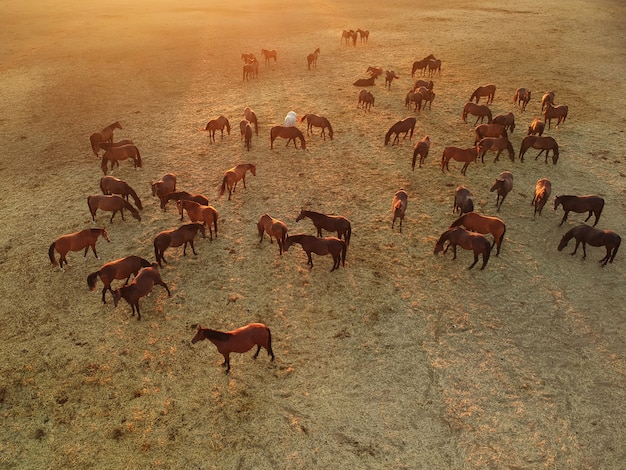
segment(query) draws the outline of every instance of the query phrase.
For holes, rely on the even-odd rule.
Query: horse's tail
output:
[[[342,266],[346,267],[345,266],[345,261],[347,250],[347,242],[342,245],[341,258],[342,262]]]
[[[227,175],[224,175],[219,195],[222,196],[223,196],[226,188],[227,182]]]
[[[57,266],[58,263],[57,262],[54,255],[54,251],[56,246],[56,241],[54,241],[50,246],[48,251],[50,260],[53,265],[56,266]]]
[[[157,238],[155,238],[153,242],[154,252],[156,261],[160,266],[160,261],[159,250],[157,244]]]
[[[345,234],[345,238],[346,246],[349,245],[350,240],[351,236],[351,226],[349,226]]]
[[[137,155],[137,166],[141,168],[142,166],[142,161],[140,153],[138,148],[136,147],[135,147]]]
[[[454,221],[449,227],[450,228],[457,227],[463,224],[465,216],[465,214],[463,214]]]
[[[96,271],[88,275],[87,279],[87,283],[90,290],[90,291],[94,291],[96,288],[97,278],[100,273],[100,271]]]
[[[309,114],[306,114],[304,115],[297,119],[300,121],[298,122],[302,122],[300,123],[304,122],[308,115]]]
[[[492,245],[487,240],[487,248],[484,253],[483,256],[483,268],[488,263],[492,249]]]
[[[267,348],[268,356],[271,356],[271,360],[273,361],[275,357],[272,348],[272,339],[271,330],[267,327],[266,326],[267,336],[268,334],[267,341]]]

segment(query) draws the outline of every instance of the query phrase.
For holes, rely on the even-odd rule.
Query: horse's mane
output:
[[[200,328],[200,330],[204,335],[205,338],[210,340],[227,341],[232,337],[232,333],[228,332],[224,332],[207,328]]]

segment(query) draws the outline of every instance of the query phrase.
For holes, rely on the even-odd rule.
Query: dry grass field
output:
[[[556,250],[561,236],[586,216],[573,213],[561,227],[562,209],[552,210],[556,194],[598,194],[607,201],[598,226],[626,236],[626,101],[624,94],[626,6],[614,1],[391,2],[234,0],[230,2],[179,0],[81,2],[74,0],[31,2],[3,1],[0,59],[0,269],[0,417],[0,468],[5,468],[438,469],[481,468],[618,469],[626,462],[624,299],[626,292],[626,247],[605,268],[598,265],[605,249],[588,246],[587,259]],[[203,193],[220,213],[218,238],[196,239],[197,256],[170,247],[161,275],[173,293],[170,299],[159,285],[141,301],[142,321],[131,318],[129,304],[101,303],[101,282],[93,293],[85,279],[105,262],[135,253],[153,261],[152,240],[158,232],[181,225],[173,202],[162,212],[149,184],[169,172],[177,173],[178,189]],[[513,112],[518,126],[510,138],[517,154],[528,124],[540,114],[542,93],[554,89],[557,103],[569,105],[568,121],[545,132],[557,139],[562,153],[555,166],[530,150],[524,162],[489,155],[462,174],[456,161],[445,174],[439,167],[443,147],[473,145],[473,120],[463,123],[460,112],[474,89],[491,82],[497,86],[493,114]],[[112,173],[135,188],[143,201],[142,222],[98,212],[95,223],[108,229],[111,242],[97,241],[99,258],[72,251],[64,273],[50,263],[46,250],[58,236],[93,226],[85,198],[99,192],[100,166],[89,147],[89,134],[120,120],[115,140],[132,139],[142,152],[143,167],[137,170],[126,160]],[[472,254],[459,248],[458,259],[432,252],[437,239],[456,217],[451,211],[454,189],[462,183],[472,190],[477,213],[497,215],[491,183],[503,169],[514,173],[514,187],[498,214],[508,227],[500,256],[493,253],[486,268],[468,270]],[[290,233],[316,233],[310,220],[294,221],[301,208],[349,217],[354,228],[345,266],[331,273],[332,258],[313,255],[313,269],[298,245],[279,257],[277,244],[259,240],[255,222],[265,212],[288,223]],[[198,325],[227,331],[257,320],[271,327],[276,361],[250,353],[233,355],[229,376],[219,367],[223,359],[210,341],[189,344]],[[324,114],[334,126],[334,140],[308,135],[306,150],[287,147],[280,138],[270,150],[268,130],[289,112]],[[417,113],[404,107],[412,62],[432,53],[442,60],[441,75],[436,75],[432,108]],[[383,78],[370,88],[376,100],[370,113],[356,108],[358,89],[351,84],[371,65],[395,71],[401,77],[385,90]],[[244,162],[256,163],[257,171],[229,200],[217,193],[225,170]],[[260,56],[261,48],[277,50],[277,62],[260,63],[258,78],[242,81],[242,52]],[[414,137],[385,147],[384,134],[394,122],[411,115],[418,117]],[[256,111],[261,129],[246,152],[237,127],[247,105]],[[402,187],[410,196],[402,233],[391,229],[391,198]],[[542,215],[534,218],[531,202],[536,181],[544,176],[552,181],[552,195]],[[433,143],[424,167],[411,171],[413,144],[427,134]],[[211,144],[203,126],[222,113],[234,129]],[[369,29],[368,43],[341,44],[342,29]],[[525,112],[511,102],[517,86],[532,89],[532,98]],[[307,70],[306,55],[320,47],[316,69]]]

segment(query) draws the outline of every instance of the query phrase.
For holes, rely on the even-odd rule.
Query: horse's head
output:
[[[306,215],[305,214],[305,210],[303,209],[302,208],[300,213],[296,218],[296,222],[298,222],[303,219]]]
[[[557,196],[555,199],[554,205],[554,209],[555,211],[562,202],[561,197],[562,196]]]
[[[191,343],[194,344],[205,339],[204,330],[201,326],[198,326],[196,333],[193,338],[192,337]]]
[[[498,189],[504,185],[504,181],[503,179],[499,179],[497,178],[494,182],[491,188],[490,187],[490,192],[492,192]]]
[[[558,246],[558,251],[562,251],[567,245],[570,239],[568,236],[569,232],[565,234],[561,239]]]
[[[288,236],[285,239],[283,246],[283,250],[284,252],[288,251],[289,247],[293,244],[293,240],[292,237]]]
[[[100,233],[103,238],[108,242],[110,242],[110,239],[107,231],[106,228],[102,227],[100,230]]]
[[[204,224],[196,224],[198,227],[203,238],[206,238],[205,228]]]
[[[132,217],[139,221],[141,221],[141,216],[140,216],[138,211],[129,204],[129,210],[131,211]]]

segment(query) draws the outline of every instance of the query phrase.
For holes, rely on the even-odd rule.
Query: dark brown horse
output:
[[[531,91],[525,88],[521,87],[516,89],[516,92],[513,98],[513,102],[522,108],[522,111],[524,111],[531,98]]]
[[[533,216],[534,218],[537,212],[541,215],[542,210],[546,203],[551,193],[551,182],[546,178],[540,178],[536,184],[534,195],[531,205],[534,205],[534,212]]]
[[[503,150],[507,150],[510,160],[514,163],[515,152],[511,143],[507,137],[485,137],[478,142],[477,147],[479,156],[484,164],[484,156],[488,151],[492,151],[496,152],[496,156],[494,160],[494,163],[499,160],[499,156]]]
[[[128,201],[121,197],[116,195],[99,195],[92,195],[87,197],[87,203],[92,216],[92,220],[95,224],[95,217],[98,209],[105,211],[111,211],[112,213],[110,220],[111,224],[117,212],[120,212],[123,221],[124,219],[124,211],[125,209],[129,211],[135,219],[142,221],[138,211]]]
[[[222,139],[224,135],[224,129],[226,128],[228,136],[230,133],[231,127],[228,119],[222,115],[221,115],[216,118],[209,120],[204,130],[209,132],[210,137],[210,141],[215,142],[215,132],[220,129]]]
[[[450,246],[452,246],[453,252],[453,260],[456,260],[456,247],[459,246],[466,250],[472,250],[474,254],[474,261],[467,269],[472,269],[476,264],[481,254],[483,258],[483,262],[480,269],[483,270],[487,264],[490,256],[491,248],[491,244],[486,237],[480,234],[468,231],[460,227],[453,227],[442,233],[435,246],[434,253],[437,254],[442,251],[445,254]],[[444,249],[444,242],[449,242],[448,246]]]
[[[127,285],[132,275],[136,276],[141,268],[151,266],[150,262],[138,256],[132,255],[113,261],[109,262],[101,266],[99,270],[88,275],[87,280],[88,287],[91,291],[95,291],[98,276],[104,285],[102,292],[102,302],[106,304],[105,295],[107,289],[112,293],[111,285],[112,281],[117,280],[125,279],[124,285]]]
[[[438,71],[439,77],[441,74],[441,60],[437,59],[430,59],[428,63],[428,73],[430,77],[434,76]]]
[[[352,84],[355,86],[363,87],[364,86],[373,86],[375,85],[375,81],[377,77],[376,75],[372,75],[371,77],[358,79]]]
[[[434,86],[434,82],[431,80],[427,80],[419,79],[414,83],[413,90],[417,90],[422,87],[424,87],[428,89],[429,90],[433,90]]]
[[[245,121],[245,126],[243,126],[242,132],[244,139],[244,144],[247,150],[249,151],[251,147],[252,137],[252,127],[250,123],[246,120]]]
[[[348,40],[351,40],[353,36],[351,35],[356,32],[352,30],[343,30],[342,33],[341,38],[341,42],[342,44],[345,39],[346,45],[348,44]]]
[[[413,62],[412,66],[411,75],[413,78],[416,71],[421,70],[423,76],[424,75],[426,74],[426,70],[428,66],[431,59],[435,59],[434,55],[430,54],[423,59]]]
[[[548,124],[548,128],[551,128],[551,119],[557,119],[557,128],[560,123],[564,123],[567,117],[568,113],[568,106],[566,105],[554,106],[550,104],[545,108],[544,114],[544,121]]]
[[[405,106],[409,109],[413,103],[414,111],[421,112],[422,103],[423,99],[423,95],[415,90],[409,90],[405,97]]]
[[[254,78],[258,78],[258,74],[259,64],[258,60],[255,58],[249,62],[246,62],[243,66],[243,81],[247,81],[250,77]]]
[[[219,353],[223,355],[224,359],[222,367],[226,367],[225,373],[228,374],[230,370],[230,354],[234,352],[237,353],[245,353],[257,345],[257,350],[253,356],[254,360],[258,357],[261,347],[265,348],[272,362],[275,358],[272,348],[272,338],[270,329],[262,323],[252,323],[229,332],[224,332],[198,326],[197,332],[190,342],[193,344],[206,339],[213,343],[217,348]]]
[[[139,210],[143,209],[141,201],[134,189],[126,182],[112,176],[102,176],[100,183],[100,187],[104,195],[110,195],[114,194],[122,196],[128,201],[128,197],[131,196]]]
[[[160,208],[165,211],[168,202],[172,200],[176,201],[184,199],[196,202],[203,205],[210,205],[207,197],[201,194],[194,193],[190,193],[186,191],[176,191],[174,192],[168,193],[160,197]]]
[[[251,172],[253,176],[256,176],[256,165],[249,163],[244,164],[240,164],[228,170],[224,174],[222,184],[220,191],[220,196],[222,196],[227,188],[229,193],[229,200],[231,200],[231,194],[236,191],[236,186],[239,180],[243,181],[244,188],[246,188],[245,178],[247,170]]]
[[[558,251],[562,251],[568,244],[571,239],[575,237],[576,243],[575,248],[571,255],[575,255],[579,245],[582,244],[583,252],[583,259],[586,259],[586,244],[596,247],[604,246],[606,249],[606,256],[600,260],[601,266],[605,266],[608,263],[612,263],[616,255],[621,243],[621,238],[616,232],[609,230],[601,230],[590,227],[584,223],[569,230],[562,238],[558,246]]]
[[[550,105],[554,105],[554,99],[555,95],[553,91],[548,91],[543,95],[541,103],[542,105],[541,111],[543,112],[546,107]]]
[[[315,236],[303,234],[291,235],[286,238],[284,248],[285,253],[295,243],[300,244],[307,255],[308,259],[307,264],[313,269],[313,263],[311,253],[319,255],[324,255],[331,254],[333,258],[333,265],[331,272],[339,268],[341,263],[345,268],[345,261],[347,249],[347,245],[345,241],[335,237],[329,237],[319,238]]]
[[[535,160],[545,151],[545,162],[546,164],[550,150],[553,152],[552,157],[553,165],[557,163],[559,156],[559,147],[555,139],[549,136],[541,136],[527,135],[522,141],[519,154],[519,158],[523,162],[526,151],[530,148],[538,149],[541,151],[536,155]]]
[[[325,129],[328,129],[329,137],[332,141],[333,137],[333,130],[331,125],[329,121],[326,117],[315,114],[308,113],[302,116],[299,120],[301,122],[307,121],[307,136],[313,133],[313,127],[321,128],[321,135],[325,141],[326,136]]]
[[[383,74],[384,72],[382,67],[367,66],[369,67],[366,69],[366,73],[370,73],[371,76],[376,75],[377,77]]]
[[[359,35],[361,44],[362,43],[367,43],[369,38],[369,30],[364,30],[358,29],[356,31]]]
[[[285,249],[284,246],[288,230],[287,225],[283,222],[270,216],[269,214],[265,213],[258,220],[257,227],[260,238],[259,244],[263,241],[264,233],[267,233],[270,238],[270,242],[273,243],[273,238],[276,238],[279,249],[279,255],[281,255]]]
[[[135,145],[125,145],[117,147],[112,147],[103,154],[101,164],[101,169],[106,176],[107,170],[107,162],[111,162],[110,170],[112,173],[114,165],[119,165],[119,161],[130,159],[133,160],[135,169],[142,167],[142,161],[140,153],[138,149]]]
[[[168,247],[178,247],[183,245],[183,256],[186,256],[186,248],[189,243],[194,255],[196,255],[194,244],[194,238],[199,230],[202,235],[205,239],[205,228],[203,224],[195,223],[188,223],[176,229],[168,230],[160,232],[154,239],[153,244],[156,262],[162,267],[161,261],[167,263],[164,254]]]
[[[396,219],[399,219],[399,228],[400,234],[402,231],[402,226],[405,213],[408,203],[408,194],[402,189],[401,189],[395,193],[392,202],[392,231],[395,224]]]
[[[97,159],[99,157],[100,143],[105,142],[112,142],[114,130],[117,129],[122,129],[120,122],[114,122],[100,131],[95,133],[91,134],[90,139],[90,143],[94,154]]]
[[[296,138],[300,140],[301,146],[302,149],[306,149],[306,142],[304,136],[301,131],[297,128],[292,126],[283,126],[280,125],[271,127],[270,136],[271,149],[273,149],[273,145],[275,138],[280,137],[288,140],[287,141],[286,146],[288,146],[289,142],[292,141],[294,142],[294,146],[297,150]]]
[[[175,174],[169,173],[163,176],[159,181],[151,183],[152,195],[160,198],[169,193],[176,191],[176,186],[177,178]]]
[[[508,194],[513,188],[513,176],[511,172],[507,171],[503,171],[495,180],[493,184],[490,189],[490,193],[491,192],[497,191],[497,198],[496,203],[497,211],[499,211],[503,202]]]
[[[474,145],[477,145],[480,140],[486,137],[503,137],[508,138],[508,134],[506,128],[500,124],[493,123],[491,124],[481,124],[475,127],[474,131],[475,133],[475,140]]]
[[[254,126],[255,133],[258,137],[258,120],[256,114],[250,107],[246,107],[244,110],[244,116],[246,120]]]
[[[362,107],[364,111],[371,111],[371,107],[374,106],[375,99],[372,93],[365,89],[362,89],[359,93],[357,108]]]
[[[337,236],[340,240],[342,236],[348,246],[349,245],[351,234],[351,223],[346,217],[342,216],[327,215],[322,213],[302,209],[295,222],[298,222],[307,216],[312,221],[317,230],[317,236],[322,238],[322,229],[331,232],[337,232]]]
[[[420,157],[419,164],[420,169],[425,160],[428,155],[430,147],[430,139],[428,135],[426,135],[419,141],[415,144],[413,153],[412,162],[412,170],[414,170],[418,155]]]
[[[432,102],[433,102],[435,98],[435,94],[432,90],[427,88],[427,87],[422,86],[416,90],[416,94],[417,93],[422,96],[422,100],[423,106],[425,109],[427,102],[428,104],[429,109],[432,109]]]
[[[396,75],[395,71],[391,71],[387,70],[388,71],[385,71],[386,76],[385,81],[385,87],[389,89],[390,89],[392,81],[395,79],[399,79],[400,77]]]
[[[455,191],[453,203],[453,214],[458,211],[461,215],[470,212],[474,211],[474,205],[473,201],[471,197],[472,195],[469,189],[462,185],[456,188]]]
[[[506,232],[506,225],[502,220],[496,217],[484,216],[472,211],[462,215],[451,224],[450,228],[462,226],[471,231],[482,234],[490,233],[494,238],[490,248],[497,247],[496,257],[499,255],[502,242]]]
[[[488,119],[488,123],[492,123],[492,113],[488,106],[484,105],[480,105],[470,102],[469,102],[464,105],[464,108],[462,114],[462,118],[463,122],[467,122],[467,115],[470,114],[478,117],[473,125],[476,126],[479,119],[482,124],[485,117]]]
[[[477,147],[472,147],[464,149],[452,146],[444,147],[444,150],[442,154],[441,165],[442,172],[444,172],[444,168],[449,171],[449,161],[453,159],[460,162],[464,162],[464,165],[461,170],[461,174],[465,176],[469,164],[476,161],[478,156]]]
[[[79,251],[84,249],[84,257],[86,256],[90,246],[95,256],[99,260],[95,247],[98,237],[101,236],[110,243],[110,240],[106,228],[91,228],[69,234],[63,235],[56,239],[49,247],[49,257],[51,262],[55,267],[57,264],[63,269],[63,264],[68,265],[66,256],[69,251]],[[54,251],[56,250],[60,256],[58,264],[55,257]]]
[[[129,305],[131,305],[132,311],[131,317],[135,315],[135,310],[137,313],[137,320],[141,319],[139,304],[140,298],[150,294],[154,285],[160,285],[166,289],[169,298],[171,294],[168,286],[162,279],[156,263],[153,263],[150,267],[142,268],[132,282],[113,291],[112,292],[115,308],[117,306],[121,298],[124,298]]]
[[[510,112],[505,114],[499,114],[493,117],[492,124],[499,124],[503,126],[508,131],[513,133],[516,126],[515,121],[515,117],[513,113]]]
[[[184,215],[183,211],[186,210],[191,222],[202,222],[209,230],[211,241],[213,237],[213,233],[212,224],[215,231],[215,237],[217,237],[218,231],[218,211],[213,206],[200,204],[194,201],[181,199],[177,201],[177,208],[181,217],[182,222]]]
[[[595,215],[594,227],[598,222],[602,212],[605,203],[604,199],[598,196],[594,195],[574,196],[576,195],[563,195],[555,197],[554,210],[556,210],[561,204],[564,211],[564,215],[559,225],[562,225],[567,219],[569,212],[583,213],[588,211],[588,215],[584,222],[586,222],[591,218],[592,214]]]
[[[535,118],[529,126],[528,129],[528,134],[526,135],[537,135],[541,136],[543,134],[545,127],[545,123],[540,119],[542,118]]]
[[[276,62],[277,58],[277,54],[276,50],[271,50],[261,49],[261,54],[264,56],[266,65],[269,65],[270,61],[270,59],[274,58],[274,62]]]
[[[416,118],[412,117],[408,117],[404,119],[393,124],[386,134],[384,141],[384,145],[388,145],[391,136],[395,134],[395,136],[392,142],[392,146],[397,142],[399,142],[399,134],[404,132],[404,140],[409,134],[409,139],[412,139],[413,134],[416,122]]]
[[[307,55],[307,58],[308,70],[310,70],[312,65],[315,69],[316,67],[317,60],[319,53],[320,55],[320,49],[316,48],[314,52],[310,54]]]
[[[480,98],[485,97],[487,98],[487,104],[492,103],[495,95],[496,86],[492,84],[483,86],[479,86],[472,94],[469,100],[471,103],[475,98],[477,105]]]

